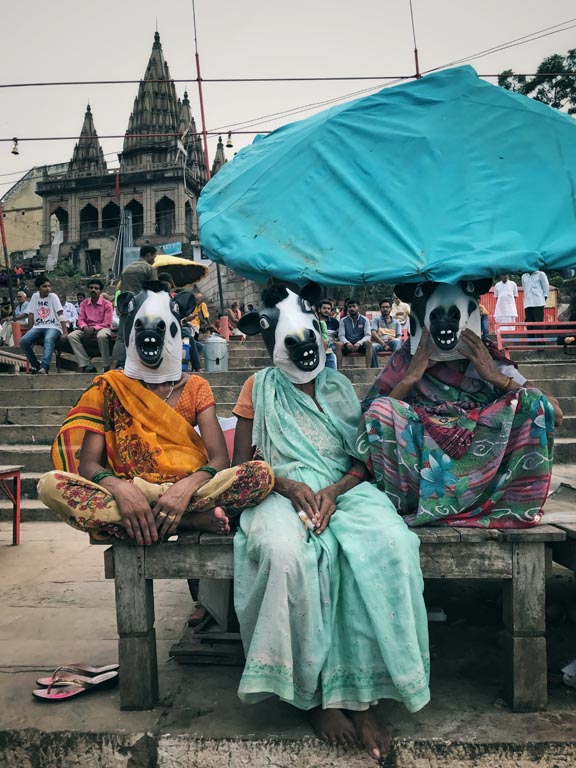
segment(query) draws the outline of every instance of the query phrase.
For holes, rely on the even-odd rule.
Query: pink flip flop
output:
[[[95,667],[78,663],[74,663],[57,667],[51,676],[37,679],[36,684],[45,687],[55,684],[55,677],[64,680],[67,674],[76,677],[80,676],[90,678],[109,672],[119,670],[119,664],[112,664],[100,667]]]
[[[37,689],[32,692],[32,696],[45,701],[60,701],[69,699],[90,691],[100,688],[109,688],[116,684],[118,677],[118,671],[112,671],[90,678],[78,676],[69,679],[62,679],[56,676],[53,682],[46,688]],[[69,673],[65,673],[67,678]]]

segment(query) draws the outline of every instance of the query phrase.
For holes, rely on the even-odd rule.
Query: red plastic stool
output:
[[[21,471],[24,465],[14,465],[10,466],[4,465],[0,465],[0,489],[12,503],[13,507],[13,538],[12,545],[20,545],[20,523],[21,501]],[[13,480],[13,489],[11,490],[8,485],[8,480]]]

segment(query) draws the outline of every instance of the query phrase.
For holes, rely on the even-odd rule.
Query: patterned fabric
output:
[[[326,531],[319,536],[311,535],[301,523],[290,501],[277,493],[242,514],[235,540],[235,604],[247,659],[239,690],[240,699],[251,704],[274,695],[305,711],[316,706],[362,710],[383,697],[402,701],[410,711],[417,711],[429,701],[429,659],[426,610],[423,602],[418,539],[406,526],[384,494],[366,481],[337,498],[337,509]],[[255,413],[253,440],[278,475],[304,482],[316,491],[340,480],[351,464],[360,409],[354,390],[348,379],[332,369],[324,369],[316,380],[315,401],[291,384],[278,368],[270,368],[255,374],[253,393]]]
[[[66,522],[78,530],[90,533],[93,538],[100,539],[111,537],[122,539],[129,538],[122,524],[122,518],[113,495],[102,487],[76,474],[55,470],[44,475],[38,483],[38,493],[43,502]],[[273,472],[264,462],[254,461],[221,471],[200,489],[188,506],[186,514],[190,515],[218,506],[224,506],[229,518],[236,516],[245,508],[258,504],[270,493],[274,482]],[[137,488],[142,491],[153,509],[160,496],[170,487],[171,483],[155,485],[136,476],[132,481]]]
[[[207,455],[200,437],[194,429],[197,413],[215,403],[208,382],[198,376],[190,376],[176,408],[172,408],[138,382],[128,378],[120,371],[111,371],[95,378],[93,384],[84,392],[77,404],[71,409],[52,446],[51,458],[54,468],[77,474],[81,448],[86,430],[105,436],[108,467],[119,477],[126,479],[138,476],[152,483],[174,482],[191,473],[207,462]]]
[[[430,368],[405,402],[387,396],[404,377],[410,363],[410,353],[405,348],[394,355],[363,402],[365,412],[358,435],[358,445],[378,483],[410,525],[445,523],[453,525],[504,528],[531,527],[541,520],[551,478],[554,428],[553,408],[539,391],[526,388],[500,395],[480,379],[458,372],[441,362]]]

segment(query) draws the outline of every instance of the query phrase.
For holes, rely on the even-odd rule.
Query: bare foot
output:
[[[180,527],[222,535],[226,535],[230,533],[230,526],[228,518],[225,511],[222,507],[213,507],[215,508],[203,511],[188,513],[181,521]]]
[[[387,729],[379,723],[372,709],[369,709],[361,712],[348,710],[345,712],[354,725],[356,729],[357,738],[366,749],[371,757],[376,760],[386,756],[389,751],[391,744],[391,738]]]
[[[355,727],[349,718],[340,709],[323,709],[319,707],[308,711],[309,719],[316,735],[321,739],[333,745],[353,748],[358,746]]]

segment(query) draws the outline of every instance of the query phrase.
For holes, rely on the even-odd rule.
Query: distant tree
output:
[[[504,88],[527,96],[560,110],[564,109],[570,114],[576,114],[576,60],[576,48],[568,51],[566,56],[555,54],[544,59],[538,67],[536,75],[531,78],[521,75],[515,75],[512,70],[505,70],[498,76],[498,85]]]

